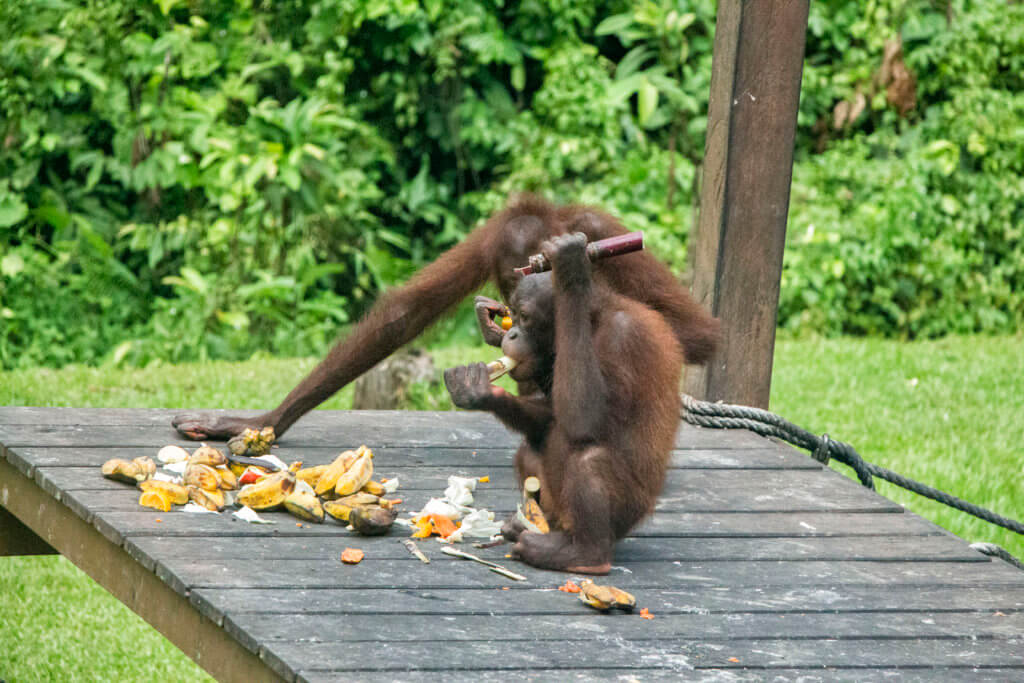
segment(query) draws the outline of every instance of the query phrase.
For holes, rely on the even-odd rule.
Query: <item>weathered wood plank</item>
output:
[[[818,613],[863,612],[882,615],[892,612],[918,612],[925,619],[946,611],[961,612],[974,611],[990,615],[1000,611],[1007,614],[1024,609],[1024,587],[1004,587],[994,590],[982,585],[947,586],[893,585],[796,586],[683,586],[655,588],[637,593],[638,600],[657,615],[754,613],[799,616]],[[369,590],[340,588],[322,589],[256,589],[202,588],[192,591],[191,599],[202,611],[220,615],[236,615],[247,612],[286,615],[299,614],[394,615],[577,615],[589,613],[589,608],[557,591],[552,586],[542,588],[511,586],[509,591],[488,588],[424,589],[389,588]]]
[[[276,526],[253,526],[221,516],[160,513],[138,507],[135,488],[102,479],[97,466],[108,457],[155,454],[154,446],[89,447],[38,445],[18,447],[4,456],[34,478],[36,495],[54,494],[48,501],[109,547],[125,544],[109,572],[138,571],[181,603],[174,609],[215,628],[244,652],[260,653],[261,671],[291,678],[301,668],[307,678],[407,679],[406,667],[436,667],[431,676],[466,673],[479,680],[543,670],[598,679],[643,668],[646,678],[690,676],[685,666],[711,666],[715,676],[743,675],[742,666],[798,670],[819,647],[836,671],[869,671],[840,667],[932,667],[962,661],[961,642],[989,644],[971,664],[1002,668],[1017,651],[1024,612],[1024,574],[973,552],[961,541],[792,450],[754,437],[761,446],[720,451],[712,447],[678,451],[660,510],[619,547],[609,582],[631,590],[657,615],[654,621],[594,614],[572,596],[555,591],[568,575],[536,570],[504,557],[508,546],[474,551],[528,575],[528,585],[513,583],[478,566],[441,555],[436,540],[419,543],[434,562],[424,566],[396,542],[405,532],[377,539],[356,537],[336,523],[300,526],[287,513],[266,513]],[[378,473],[400,478],[407,511],[440,494],[449,474],[492,477],[478,489],[478,504],[504,514],[516,501],[509,448],[491,441],[479,448],[472,445],[376,448]],[[311,463],[329,461],[338,450],[325,442],[320,446],[283,445],[277,454]],[[133,424],[125,414],[122,431],[143,433],[142,441],[167,430],[166,424]],[[337,557],[347,545],[363,548],[368,557],[356,567],[342,566]],[[872,659],[865,665],[837,643],[869,643]],[[387,432],[386,414],[346,416],[352,425],[368,420]],[[457,413],[458,429],[480,431],[479,416]],[[367,651],[388,661],[380,671],[364,671]],[[831,512],[795,510],[811,503],[832,505]],[[96,435],[102,427],[69,424],[64,427]],[[514,652],[512,658],[492,656],[491,646]],[[713,656],[730,649],[740,665]],[[36,429],[46,441],[51,426],[42,422]]]
[[[214,677],[227,681],[262,681],[277,680],[275,674],[253,653],[247,650],[217,625],[189,606],[188,598],[180,593],[176,593],[136,562],[121,548],[109,542],[65,507],[40,490],[38,486],[16,470],[6,460],[0,460],[0,502],[27,527],[68,558],[111,593],[162,633]]]
[[[764,449],[739,449],[720,451],[706,449],[678,450],[672,451],[670,466],[677,469],[789,470],[821,470],[820,464],[800,451],[772,446]],[[393,448],[373,448],[376,463],[383,465],[406,466],[511,468],[515,448]],[[158,449],[150,447],[22,447],[17,448],[12,454],[26,469],[19,468],[24,474],[30,474],[33,467],[97,467],[110,458],[132,459],[143,456],[155,457]],[[301,461],[307,466],[330,463],[343,448],[282,446],[273,450],[273,454],[286,462]],[[189,450],[199,446],[194,442],[189,444]]]
[[[414,429],[428,428],[436,430],[440,424],[446,428],[455,427],[484,432],[495,431],[501,434],[512,434],[495,419],[485,413],[469,411],[315,410],[302,417],[282,439],[291,441],[292,435],[306,429],[343,431],[353,428],[361,430],[393,431],[403,423]],[[147,409],[79,408],[0,406],[0,426],[36,426],[47,427],[70,426],[93,427],[143,427],[150,431],[173,433],[169,425],[175,416],[187,411],[180,409]],[[678,436],[699,440],[710,439],[710,447],[718,447],[713,435],[720,434],[720,430],[709,430],[681,422]],[[264,411],[219,409],[201,412],[225,415],[257,416]],[[749,443],[765,442],[763,438],[746,432]]]
[[[657,510],[668,512],[717,512],[874,511],[900,512],[901,508],[896,504],[862,487],[848,484],[848,480],[830,470],[810,471],[764,471],[754,476],[739,470],[670,470],[663,493],[659,498]],[[374,470],[382,476],[400,479],[400,494],[409,509],[417,509],[430,498],[442,496],[449,475],[474,476],[491,475],[491,482],[479,486],[474,495],[478,506],[498,510],[513,510],[519,498],[511,470],[496,471],[491,468],[378,467]],[[103,478],[98,467],[36,468],[34,478],[44,490],[53,495],[81,490],[119,492],[133,490],[130,486]]]
[[[850,538],[788,538],[730,539],[625,538],[616,547],[616,563],[627,566],[633,562],[679,561],[698,562],[739,561],[835,561],[848,560],[884,562],[893,561],[945,561],[988,562],[990,558],[973,550],[959,539],[951,536],[939,535],[913,538],[894,536]],[[134,556],[169,561],[176,557],[215,557],[223,559],[246,559],[275,556],[298,559],[336,559],[345,545],[359,544],[367,554],[367,561],[409,559],[410,553],[400,542],[407,534],[397,534],[377,539],[345,535],[335,539],[308,536],[218,537],[180,537],[126,536],[125,548]],[[429,557],[444,562],[449,560],[440,551],[445,545],[434,539],[417,540],[418,547]]]
[[[920,517],[899,513],[808,513],[687,513],[655,514],[630,534],[637,537],[750,538],[837,536],[880,536],[897,535],[920,536],[942,533],[938,527]],[[93,523],[106,525],[132,536],[165,536],[169,537],[223,535],[254,536],[333,536],[347,533],[339,524],[331,522],[295,528],[296,519],[283,512],[269,512],[264,515],[278,524],[270,526],[253,525],[234,520],[228,515],[194,515],[180,512],[156,513],[132,504],[132,511],[98,510],[90,514]],[[74,508],[88,511],[88,500],[84,506],[74,503],[79,495],[89,496],[92,492],[72,491],[64,495],[65,502]]]
[[[640,670],[669,670],[681,675],[697,667],[741,670],[752,668],[767,669],[820,666],[897,667],[963,666],[982,662],[989,666],[1018,667],[1024,665],[1024,639],[1005,640],[943,639],[890,640],[880,639],[832,640],[788,640],[780,639],[709,641],[618,639],[614,638],[574,641],[571,647],[553,647],[549,642],[514,639],[515,634],[505,640],[461,642],[457,653],[434,642],[375,642],[371,648],[364,642],[313,643],[307,642],[278,642],[262,650],[267,659],[279,658],[288,669],[319,670],[338,672],[386,671],[399,672],[412,668],[438,671],[506,668],[510,671],[586,667],[636,667]]]
[[[281,446],[344,448],[365,443],[374,447],[420,448],[425,447],[516,447],[521,438],[509,431],[492,417],[483,413],[407,411],[336,411],[334,419],[306,424],[302,421],[280,438]],[[72,424],[49,423],[39,424],[0,424],[0,442],[10,448],[56,446],[76,447],[137,446],[158,448],[171,443],[192,447],[196,443],[182,439],[170,426],[169,420],[164,426],[140,425],[101,425],[83,418]],[[724,449],[773,448],[773,442],[750,432],[739,430],[708,430],[681,423],[676,438],[676,447],[682,449]]]
[[[1024,586],[1024,573],[1004,563],[921,562],[819,561],[736,562],[674,562],[630,562],[626,572],[615,574],[616,584],[625,589],[697,586],[890,585],[949,585]],[[338,587],[375,589],[399,586],[417,589],[472,587],[483,588],[508,586],[510,582],[479,565],[461,560],[423,564],[414,559],[366,561],[355,567],[342,565],[339,560],[261,558],[244,560],[205,558],[181,558],[165,564],[157,561],[157,574],[174,585],[190,588],[334,588]],[[531,586],[557,586],[564,582],[566,574],[536,569],[515,562],[516,571],[527,577]],[[481,556],[501,563],[514,564],[501,553],[481,551]]]
[[[638,668],[589,668],[585,666],[574,667],[570,673],[563,670],[515,670],[514,675],[515,681],[528,681],[532,683],[564,683],[567,679],[587,681],[674,681],[685,680],[691,683],[759,683],[763,681],[798,681],[802,683],[831,683],[835,681],[856,681],[860,683],[891,683],[894,679],[904,683],[931,683],[938,679],[946,682],[991,683],[1019,680],[1024,674],[1021,668],[982,668],[974,665],[909,668],[894,668],[878,667],[869,669],[855,665],[850,667],[772,668],[770,672],[759,669],[745,670],[712,668],[686,671],[684,675],[672,670]],[[509,670],[489,669],[469,671],[444,671],[444,683],[504,683],[511,678]],[[297,683],[338,683],[340,672],[315,671],[299,671]],[[403,683],[435,683],[439,676],[435,671],[402,671],[400,678]],[[360,683],[392,683],[397,675],[392,672],[359,672]]]
[[[1024,613],[995,616],[990,612],[944,612],[925,617],[919,612],[808,614],[742,613],[716,614],[665,614],[652,610],[655,618],[647,623],[627,614],[600,614],[580,605],[578,610],[566,609],[569,614],[524,616],[518,615],[348,615],[341,611],[331,614],[292,614],[241,613],[225,617],[225,627],[235,638],[252,638],[255,642],[267,644],[279,641],[342,642],[387,640],[391,642],[433,641],[456,642],[505,639],[512,635],[542,641],[575,641],[606,638],[705,640],[812,639],[874,638],[883,639],[949,638],[1020,639],[1024,633]],[[575,601],[574,597],[559,593],[551,596],[551,601]]]

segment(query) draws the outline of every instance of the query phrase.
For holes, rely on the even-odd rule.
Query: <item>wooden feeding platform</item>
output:
[[[220,680],[549,680],[631,678],[642,680],[883,679],[900,676],[962,680],[1020,680],[1024,675],[1024,572],[971,550],[967,543],[796,451],[748,432],[705,430],[681,424],[666,487],[655,515],[619,544],[609,583],[632,592],[655,618],[622,613],[601,614],[557,589],[570,575],[533,569],[505,557],[507,546],[469,550],[527,576],[527,582],[512,581],[477,564],[445,556],[434,538],[418,542],[431,564],[419,562],[399,541],[409,533],[397,526],[385,537],[357,537],[336,522],[302,525],[284,512],[265,513],[276,525],[252,525],[230,517],[141,508],[136,488],[102,478],[99,465],[110,457],[152,456],[167,443],[186,445],[169,426],[171,411],[0,408],[0,555],[58,550]],[[342,449],[366,443],[374,449],[376,472],[400,480],[403,510],[414,511],[444,490],[449,474],[491,477],[477,488],[476,504],[504,516],[518,501],[511,456],[518,439],[487,415],[460,412],[316,411],[294,426],[274,452],[285,461],[326,464]],[[360,565],[343,565],[338,558],[346,546],[365,550]]]

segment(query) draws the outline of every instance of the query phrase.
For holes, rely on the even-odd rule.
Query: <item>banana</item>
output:
[[[188,489],[182,485],[165,481],[151,479],[139,483],[138,486],[143,492],[158,491],[165,493],[173,504],[180,505],[186,504],[189,500]]]
[[[224,490],[234,490],[238,488],[238,479],[231,469],[227,467],[219,467],[215,469],[219,479],[219,487]]]
[[[315,485],[315,491],[317,495],[322,495],[334,489],[337,482],[340,478],[356,460],[358,456],[355,451],[344,451],[336,457],[332,463],[326,466],[326,469],[322,472]]]
[[[328,469],[329,465],[319,465],[316,466],[300,469],[296,474],[298,480],[303,481],[315,488],[322,474]]]
[[[354,462],[337,481],[334,490],[338,496],[346,496],[354,493],[360,490],[372,477],[373,471],[372,455],[368,451],[357,458]]]
[[[358,534],[370,536],[387,534],[397,515],[396,511],[384,509],[385,508],[366,506],[368,507],[354,507],[350,513],[348,520]]]
[[[348,523],[353,508],[352,506],[339,503],[338,501],[332,500],[323,503],[323,508],[326,513],[332,517],[342,522]]]
[[[188,491],[190,500],[195,503],[209,510],[216,512],[220,512],[224,507],[225,501],[223,492],[216,490],[208,490],[193,486],[189,486]]]
[[[105,462],[101,469],[103,476],[115,480],[135,484],[150,479],[156,471],[155,463],[148,457],[140,457],[129,461],[121,459],[112,459]]]
[[[338,498],[336,502],[345,505],[354,506],[377,505],[381,504],[379,496],[364,492],[358,492],[353,494]]]
[[[371,480],[364,484],[361,491],[380,497],[386,493],[384,486],[381,483]]]
[[[319,500],[315,495],[308,490],[299,490],[295,489],[285,499],[283,504],[287,511],[299,518],[308,521],[319,523],[324,522],[324,509]]]
[[[225,466],[228,462],[225,454],[218,449],[210,446],[203,445],[192,454],[188,461],[190,466],[200,464],[216,468],[216,467]]]
[[[545,516],[538,502],[532,498],[527,498],[519,510],[520,520],[528,530],[544,534],[549,533],[550,528]]]
[[[594,584],[592,580],[586,579],[580,583],[579,599],[589,606],[605,611],[615,608],[630,611],[636,606],[636,599],[632,594],[612,586],[602,586]]]
[[[242,487],[237,496],[237,502],[258,511],[269,510],[280,506],[295,488],[296,480],[294,472],[290,469],[286,471],[279,471],[264,477],[255,483]]]
[[[219,489],[221,480],[216,469],[208,465],[202,464],[190,464],[186,469],[184,475],[184,484],[191,486],[195,486],[202,489],[210,491],[214,491]]]

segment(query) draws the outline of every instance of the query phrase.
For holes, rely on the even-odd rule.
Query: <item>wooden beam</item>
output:
[[[159,631],[218,681],[277,681],[281,680],[258,655],[246,649],[219,625],[202,616],[189,602],[187,597],[176,593],[152,572],[147,570],[122,548],[114,544],[4,460],[0,457],[0,503],[35,534],[62,554]]]
[[[724,341],[718,355],[705,367],[688,371],[686,391],[696,397],[768,408],[779,290],[791,178],[795,134],[809,0],[720,0],[715,36],[701,206],[697,230],[692,242],[695,297],[723,321]]]
[[[0,557],[7,556],[36,555],[55,554],[57,551],[31,530],[22,523],[2,506],[0,506]]]

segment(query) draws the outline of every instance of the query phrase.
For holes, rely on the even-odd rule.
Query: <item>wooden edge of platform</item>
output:
[[[4,508],[43,542],[62,554],[133,611],[144,619],[218,681],[286,681],[271,669],[270,665],[230,636],[222,627],[199,613],[190,603],[188,596],[176,593],[152,572],[147,570],[118,545],[113,543],[13,467],[6,459],[0,458],[0,512]]]

